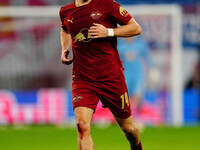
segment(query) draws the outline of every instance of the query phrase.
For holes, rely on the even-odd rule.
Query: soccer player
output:
[[[135,111],[140,109],[141,100],[143,99],[144,91],[145,93],[146,81],[145,83],[146,78],[145,74],[147,74],[148,69],[153,68],[153,62],[149,48],[148,43],[141,37],[131,37],[129,38],[119,38],[118,41],[118,51],[121,59],[123,63],[123,67],[125,68],[124,73],[126,80],[126,82],[130,99],[133,103],[134,105]]]
[[[143,150],[139,136],[139,131],[134,122],[131,115],[130,105],[121,62],[119,56],[117,49],[117,37],[128,37],[135,36],[141,33],[141,29],[137,22],[133,19],[129,13],[116,2],[113,0],[75,0],[75,2],[61,8],[60,14],[62,25],[61,34],[60,32],[62,51],[61,57],[62,63],[69,65],[69,64],[73,63],[72,79],[73,81],[72,85],[73,107],[76,119],[78,135],[78,140],[79,150],[94,150],[94,147],[90,132],[91,120],[99,99],[103,103],[104,107],[108,107],[113,114],[120,127],[125,134],[130,144],[132,150]],[[73,58],[68,58],[69,50],[72,45]],[[118,24],[122,26],[117,27]]]

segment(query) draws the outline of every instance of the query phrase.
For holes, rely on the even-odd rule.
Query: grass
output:
[[[73,128],[61,128],[53,126],[28,126],[21,128],[2,126],[0,129],[0,150],[77,150],[76,134],[76,130]],[[144,150],[200,150],[200,125],[195,127],[184,127],[180,128],[164,127],[148,127],[142,132],[141,137],[143,142],[143,146]],[[107,128],[99,128],[95,126],[92,127],[92,133],[95,145],[95,150],[129,150],[129,146],[123,134],[117,126],[113,125]]]

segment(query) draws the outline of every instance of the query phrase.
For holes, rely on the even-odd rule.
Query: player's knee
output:
[[[77,123],[77,127],[79,134],[83,135],[83,136],[87,134],[90,134],[90,123],[87,122],[83,120],[79,120]]]
[[[126,135],[130,135],[133,134],[134,135],[139,133],[139,129],[135,126],[131,124],[124,124],[126,125],[122,125],[121,127],[123,131]]]

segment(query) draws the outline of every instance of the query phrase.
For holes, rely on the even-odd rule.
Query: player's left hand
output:
[[[108,31],[106,27],[101,24],[95,23],[94,22],[93,27],[92,25],[88,31],[88,33],[92,39],[100,38],[104,38],[108,36]]]

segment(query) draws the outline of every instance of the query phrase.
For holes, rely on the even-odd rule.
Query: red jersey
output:
[[[131,15],[116,2],[112,0],[92,0],[89,4],[78,7],[76,7],[74,3],[65,6],[61,8],[60,13],[61,20],[63,29],[70,34],[72,38],[72,42],[73,58],[74,58],[73,65],[73,79],[76,80],[99,81],[111,80],[120,75],[122,71],[122,66],[117,49],[117,37],[111,37],[95,39],[91,39],[88,34],[88,30],[94,23],[98,23],[103,25],[108,28],[116,28],[118,23],[119,25],[127,24],[131,18]]]

